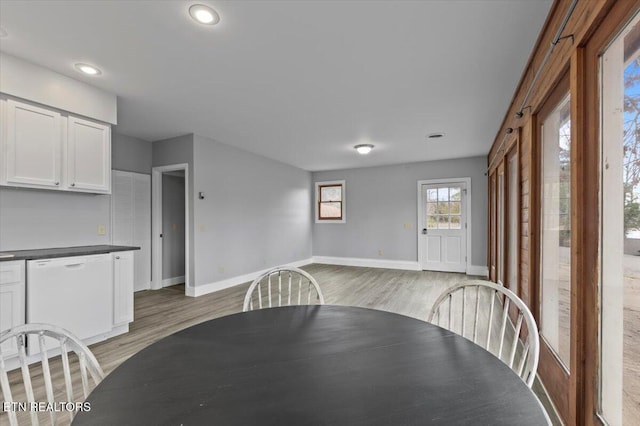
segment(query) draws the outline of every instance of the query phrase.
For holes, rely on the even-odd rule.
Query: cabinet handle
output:
[[[120,259],[120,256],[116,256],[115,258],[116,260]]]
[[[72,183],[71,186],[74,187],[75,187],[75,183]]]
[[[58,186],[60,183],[61,182],[55,182],[54,185]]]

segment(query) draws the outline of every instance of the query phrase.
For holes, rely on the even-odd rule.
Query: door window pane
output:
[[[457,187],[454,187],[450,188],[450,199],[453,201],[457,201],[461,200],[461,188]]]
[[[450,205],[450,213],[453,215],[459,215],[461,211],[461,203],[459,202],[451,202]]]
[[[461,229],[461,225],[460,216],[451,216],[450,219],[450,228],[453,229]]]
[[[571,274],[571,229],[570,212],[571,190],[571,139],[570,102],[568,94],[544,121],[542,127],[542,180],[541,255],[541,332],[542,336],[568,371],[570,362],[570,296]]]

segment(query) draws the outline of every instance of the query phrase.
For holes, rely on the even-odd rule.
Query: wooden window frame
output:
[[[315,182],[315,223],[346,223],[346,181],[344,180],[337,181]],[[321,198],[321,192],[322,188],[326,188],[329,187],[341,187],[341,198],[340,202],[341,212],[340,217],[322,217],[320,208],[323,202]]]

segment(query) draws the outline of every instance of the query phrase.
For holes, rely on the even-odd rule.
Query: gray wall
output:
[[[152,142],[152,167],[180,164],[188,164],[189,170],[187,179],[188,183],[189,221],[190,221],[188,233],[190,237],[189,244],[190,259],[189,260],[189,281],[188,286],[193,286],[196,279],[194,241],[194,205],[195,195],[193,183],[194,181],[194,134],[189,134],[183,136]]]
[[[162,219],[163,223],[162,254],[163,258],[162,269],[162,277],[165,279],[185,276],[185,189],[184,187],[185,181],[184,177],[176,176],[168,174],[163,174],[162,179]]]
[[[205,200],[195,199],[195,227],[196,285],[210,283],[286,263],[309,258],[311,254],[311,173],[306,171],[195,135],[194,145],[195,177],[195,192],[205,192]]]
[[[105,244],[110,244],[110,196],[64,192],[58,191],[0,187],[0,250],[12,250]],[[106,235],[98,235],[98,225],[105,225]]]
[[[152,143],[150,142],[116,133],[112,133],[112,169],[126,171],[150,174],[152,165]]]
[[[346,179],[346,208],[347,220],[345,224],[313,224],[313,255],[318,256],[327,256],[395,260],[417,261],[417,180],[465,177],[471,177],[472,197],[472,248],[471,265],[486,266],[487,196],[486,157],[469,158],[366,168],[319,172],[312,173],[312,182]],[[411,229],[405,229],[404,223],[412,223]],[[377,254],[382,249],[382,255]]]

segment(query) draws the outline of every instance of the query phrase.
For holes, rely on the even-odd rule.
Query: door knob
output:
[[[427,233],[427,228],[423,228],[422,230],[422,234],[426,235]]]

